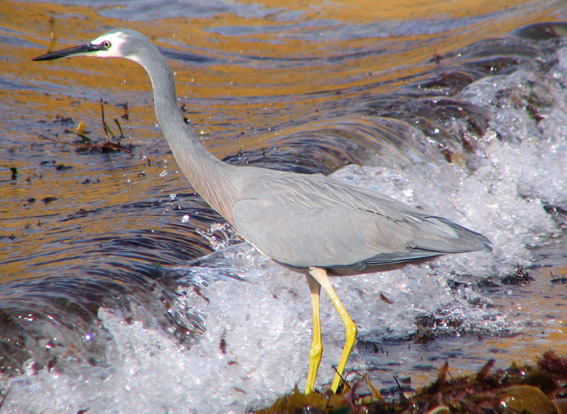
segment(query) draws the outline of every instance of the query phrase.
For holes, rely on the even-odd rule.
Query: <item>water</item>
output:
[[[239,241],[233,230],[193,192],[179,172],[155,122],[146,74],[129,62],[80,59],[39,64],[28,60],[44,52],[52,28],[61,47],[86,41],[112,26],[129,26],[147,33],[162,47],[176,74],[180,103],[185,105],[195,133],[214,154],[232,163],[327,175],[380,192],[417,207],[440,214],[486,235],[493,241],[493,252],[445,257],[428,264],[385,273],[333,279],[334,286],[359,327],[359,340],[347,368],[367,372],[383,390],[395,386],[393,376],[412,378],[414,386],[435,376],[437,368],[448,359],[454,373],[472,371],[494,356],[500,365],[531,361],[549,347],[565,353],[565,213],[567,209],[567,97],[567,45],[564,25],[536,26],[514,33],[522,25],[566,19],[563,2],[517,2],[506,7],[476,2],[458,10],[436,3],[420,6],[409,1],[394,8],[372,9],[360,1],[346,7],[338,3],[261,5],[220,2],[122,4],[70,2],[42,4],[4,2],[0,27],[2,70],[0,181],[0,308],[1,382],[4,412],[26,413],[91,412],[239,412],[266,405],[283,393],[304,385],[310,339],[310,301],[304,277],[282,268]],[[322,298],[322,320],[325,351],[317,386],[322,388],[331,378],[343,341],[343,328],[328,299]],[[128,152],[81,151],[72,132],[81,120],[95,143],[104,143],[100,117],[102,97],[108,124],[117,135],[116,118],[123,129]],[[528,269],[533,280],[525,284],[509,284],[519,265]]]

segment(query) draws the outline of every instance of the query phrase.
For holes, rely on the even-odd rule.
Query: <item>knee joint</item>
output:
[[[320,359],[322,355],[323,351],[323,347],[321,343],[313,343],[310,350],[310,357],[312,358],[316,358]]]

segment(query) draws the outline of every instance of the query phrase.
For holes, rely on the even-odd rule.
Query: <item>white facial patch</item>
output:
[[[122,33],[118,32],[110,32],[102,35],[91,41],[92,44],[99,45],[105,42],[110,42],[110,48],[94,52],[93,55],[99,57],[126,57],[121,52],[122,46],[127,40]]]

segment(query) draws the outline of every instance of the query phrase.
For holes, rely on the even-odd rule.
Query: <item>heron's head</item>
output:
[[[33,61],[37,61],[52,60],[66,57],[81,56],[112,57],[119,57],[126,58],[137,61],[137,56],[135,52],[135,46],[138,42],[146,40],[139,32],[126,28],[112,30],[92,40],[91,42],[49,53],[34,58]]]

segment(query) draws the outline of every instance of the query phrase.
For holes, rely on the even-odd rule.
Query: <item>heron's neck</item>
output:
[[[186,125],[181,111],[177,104],[174,79],[170,69],[160,52],[155,48],[154,54],[142,61],[150,63],[143,64],[150,77],[153,88],[155,112],[160,126],[167,141],[179,166],[196,191],[216,210],[233,224],[232,208],[235,201],[233,185],[231,181],[236,172],[237,167],[231,166],[221,161],[214,156],[199,142]]]

